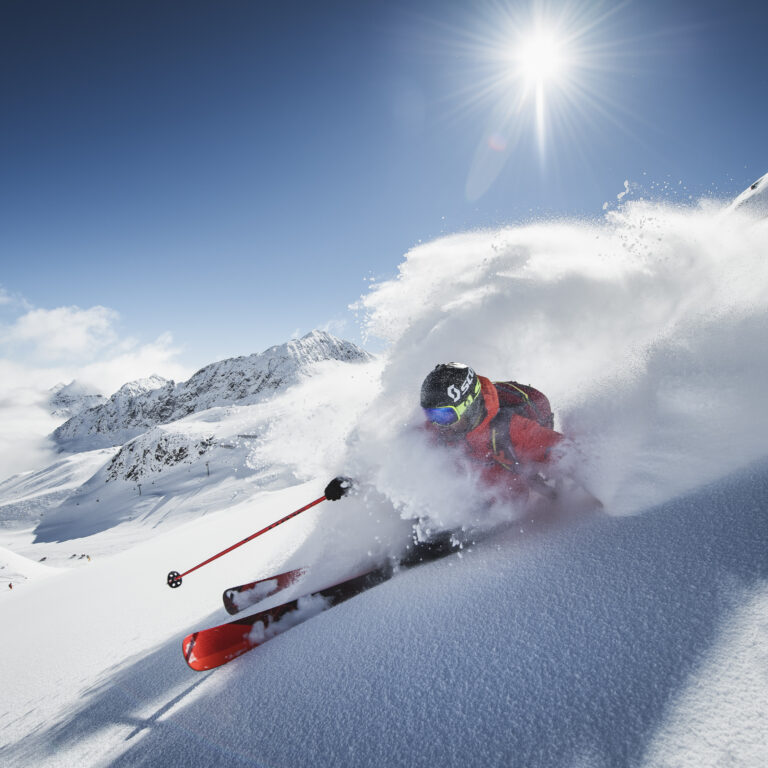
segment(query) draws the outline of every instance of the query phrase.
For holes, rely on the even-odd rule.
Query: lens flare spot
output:
[[[488,138],[488,144],[489,148],[496,152],[503,152],[507,149],[508,143],[506,137],[499,133],[492,133]]]

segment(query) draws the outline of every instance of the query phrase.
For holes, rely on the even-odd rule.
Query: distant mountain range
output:
[[[187,415],[211,408],[235,404],[253,404],[294,383],[312,364],[327,360],[362,362],[372,358],[369,354],[350,342],[341,340],[326,332],[314,330],[300,339],[272,347],[261,353],[224,360],[204,367],[187,381],[178,384],[157,376],[126,384],[106,401],[96,403],[95,407],[87,407],[87,403],[67,421],[54,431],[53,438],[62,449],[71,451],[88,450],[121,445],[155,426],[175,421]]]

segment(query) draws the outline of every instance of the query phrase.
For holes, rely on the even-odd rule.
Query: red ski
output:
[[[199,671],[210,670],[226,663],[323,611],[341,603],[391,578],[395,572],[393,565],[389,563],[357,576],[266,610],[218,626],[192,633],[183,640],[182,649],[185,660],[192,669]],[[409,568],[451,555],[463,548],[452,532],[446,531],[433,540],[412,545],[399,562],[399,568]],[[494,531],[482,532],[473,538],[477,541],[487,538],[506,526],[502,526]],[[277,581],[282,577],[291,578],[290,571],[275,577],[261,581]]]
[[[234,615],[252,606],[297,582],[306,572],[306,568],[298,568],[277,575],[227,589],[223,594],[223,603],[228,613]]]
[[[329,587],[261,612],[214,627],[192,633],[183,640],[182,649],[185,660],[192,669],[199,671],[209,670],[225,664],[279,634],[331,607],[340,603],[390,578],[392,574],[392,567],[384,566]]]

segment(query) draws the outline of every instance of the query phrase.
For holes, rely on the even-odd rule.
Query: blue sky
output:
[[[167,355],[193,369],[219,358],[257,351],[320,325],[355,341],[361,336],[348,306],[367,290],[368,279],[392,277],[408,248],[441,234],[550,216],[598,217],[630,180],[633,194],[687,201],[703,196],[731,197],[768,170],[766,47],[768,12],[762,2],[669,1],[537,3],[416,0],[314,2],[235,0],[39,2],[35,0],[4,0],[0,6],[0,341],[4,358],[27,360],[33,335],[75,317],[95,357],[165,341]],[[546,132],[538,131],[533,98],[522,103],[507,49],[522,45],[534,16],[560,20],[560,34],[571,37],[566,73],[546,84]]]

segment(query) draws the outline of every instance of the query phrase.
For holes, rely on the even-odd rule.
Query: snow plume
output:
[[[260,644],[317,615],[329,607],[329,600],[321,595],[315,594],[298,598],[298,606],[295,611],[290,611],[281,618],[265,626],[264,621],[255,622],[248,638],[254,643]]]
[[[286,468],[289,476],[286,482],[292,483],[297,480],[330,479],[334,474],[344,470],[346,440],[365,410],[378,393],[382,362],[374,360],[351,365],[334,361],[326,361],[314,364],[311,370],[301,377],[300,381],[263,407],[264,417],[261,439],[248,457],[248,467],[253,470],[281,466]]]
[[[416,428],[422,421],[418,400],[421,381],[437,362],[462,361],[494,380],[512,379],[541,388],[552,400],[557,427],[576,439],[586,457],[585,480],[614,513],[631,513],[721,476],[764,455],[768,408],[763,395],[768,369],[765,343],[768,332],[768,224],[744,214],[727,214],[711,205],[682,209],[658,203],[632,202],[594,222],[552,222],[452,235],[409,251],[396,279],[377,284],[361,302],[367,313],[367,332],[389,343],[380,394],[369,409],[349,452],[356,471],[375,475],[378,487],[407,515],[420,516],[424,511],[456,517],[473,489],[453,471],[453,462],[433,455]]]

